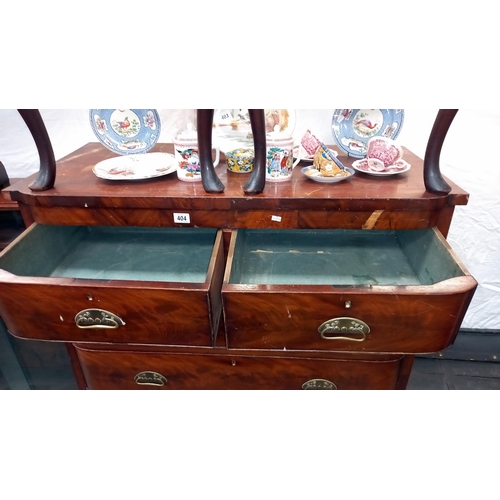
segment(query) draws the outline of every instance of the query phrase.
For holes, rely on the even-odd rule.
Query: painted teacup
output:
[[[384,137],[377,136],[369,140],[367,144],[367,152],[366,156],[368,163],[373,169],[381,171],[402,159],[403,155],[403,150],[400,145],[395,142],[394,140]]]

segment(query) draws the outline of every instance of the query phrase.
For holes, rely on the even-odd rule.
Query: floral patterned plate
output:
[[[367,145],[368,140],[376,136],[382,136],[392,139],[396,139],[400,132],[404,121],[404,109],[335,109],[332,121],[332,131],[334,139],[341,150],[351,157],[362,158],[366,157]]]
[[[110,150],[121,155],[125,155],[145,153],[153,147],[158,140],[161,128],[161,124],[159,116],[155,109],[91,109],[89,112],[90,123],[93,131],[99,141]]]
[[[134,155],[114,157],[104,160],[96,164],[93,168],[93,172],[97,177],[108,180],[139,180],[153,178],[169,174],[177,170],[177,162],[174,155],[167,153],[156,152]]]

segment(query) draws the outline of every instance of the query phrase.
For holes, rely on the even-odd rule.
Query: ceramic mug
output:
[[[266,182],[279,182],[291,180],[294,163],[293,158],[293,147],[294,141],[292,136],[288,134],[279,131],[278,125],[273,132],[266,134]]]
[[[201,174],[199,156],[197,132],[193,128],[192,124],[188,124],[187,129],[174,138],[174,143],[175,157],[177,161],[177,176],[179,180],[186,182],[194,182],[201,181]],[[215,154],[214,168],[219,164],[220,154],[220,150],[218,146],[214,146]]]

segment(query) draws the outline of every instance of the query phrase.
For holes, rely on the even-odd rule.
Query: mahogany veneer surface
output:
[[[163,177],[139,181],[110,181],[98,178],[92,172],[93,165],[115,155],[98,143],[90,143],[57,162],[57,174],[54,189],[35,193],[28,188],[34,176],[20,181],[5,190],[13,199],[25,205],[23,214],[39,222],[53,224],[175,226],[173,214],[182,210],[190,213],[191,225],[222,228],[244,227],[305,228],[312,227],[384,229],[427,227],[437,225],[446,236],[448,220],[441,221],[442,212],[467,203],[469,194],[450,181],[453,190],[447,195],[436,195],[426,192],[423,182],[423,161],[406,149],[404,158],[413,166],[409,172],[395,176],[383,178],[357,173],[347,181],[333,184],[320,184],[306,178],[300,171],[300,165],[295,168],[290,182],[276,183],[268,182],[262,194],[249,196],[241,190],[249,175],[227,172],[224,155],[216,171],[226,187],[222,194],[207,194],[200,183],[186,183],[178,180],[175,172]],[[173,145],[164,143],[155,145],[152,151],[173,153]],[[339,152],[339,158],[347,165],[351,165],[354,160]],[[450,212],[445,219],[451,219]]]
[[[370,388],[376,389],[405,388],[414,355],[399,357],[399,353],[429,352],[452,342],[473,292],[473,279],[465,272],[458,280],[470,280],[451,289],[438,284],[431,296],[415,292],[410,284],[401,295],[399,287],[375,295],[371,286],[333,288],[326,285],[253,285],[234,288],[225,297],[226,338],[221,338],[215,348],[208,345],[210,325],[187,332],[199,311],[193,311],[174,342],[165,342],[165,335],[157,335],[154,325],[137,322],[128,334],[115,337],[90,332],[78,336],[63,327],[58,316],[33,326],[36,316],[27,317],[17,333],[30,337],[75,342],[78,356],[75,368],[82,387],[104,389],[152,387],[137,384],[134,377],[143,370],[161,373],[168,381],[160,388],[283,388],[298,389],[311,378],[326,378],[341,389]],[[263,194],[249,196],[242,191],[249,174],[228,173],[224,156],[216,170],[226,189],[222,194],[206,194],[201,183],[182,183],[175,174],[142,181],[110,181],[97,178],[91,170],[97,162],[116,156],[99,143],[89,143],[57,162],[57,173],[54,188],[33,193],[29,187],[36,175],[17,181],[3,192],[18,205],[27,226],[33,222],[52,225],[93,226],[209,227],[223,230],[224,252],[228,254],[232,229],[246,228],[287,229],[344,229],[383,230],[437,228],[446,237],[456,205],[467,205],[469,195],[449,179],[450,193],[441,195],[426,192],[423,179],[423,161],[405,148],[405,159],[413,166],[409,172],[385,178],[358,173],[347,181],[334,184],[315,183],[301,174],[300,165],[295,168],[290,182],[266,184]],[[133,314],[143,307],[154,309],[155,314],[162,315],[161,298],[156,297],[156,287],[128,283],[123,287],[81,279],[74,287],[67,277],[67,287],[53,286],[52,297],[64,305],[87,301],[87,293],[118,305],[124,288],[130,301],[121,307]],[[372,318],[374,328],[366,342],[331,341],[328,348],[318,340],[317,323],[324,312],[345,313],[345,301],[352,301],[352,311]],[[46,300],[45,291],[25,285],[30,278],[21,278],[10,283],[11,291],[30,290],[20,301],[10,297],[6,286],[2,300],[5,312],[16,322],[26,315],[25,304]],[[215,303],[214,316],[209,321],[213,331],[217,330],[215,319],[222,306],[220,295],[213,291],[222,285],[213,286],[209,299]],[[173,144],[157,144],[152,151],[173,153]],[[190,224],[179,224],[174,218],[175,213],[188,213]],[[354,160],[333,147],[345,165],[350,166]],[[439,311],[446,333],[436,326],[434,311]],[[276,311],[287,307],[293,320],[284,319]],[[151,303],[136,302],[142,293],[151,294]],[[186,335],[196,339],[190,346]],[[224,259],[217,258],[219,270]],[[245,300],[248,308],[240,307]],[[308,331],[314,325],[314,335]]]

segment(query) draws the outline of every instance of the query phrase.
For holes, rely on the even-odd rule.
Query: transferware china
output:
[[[91,109],[89,112],[89,118],[92,129],[97,138],[105,147],[114,152],[121,155],[126,155],[139,154],[147,152],[157,143],[161,129],[161,124],[159,116],[155,109]]]
[[[286,132],[281,132],[277,124],[273,132],[267,133],[266,138],[266,182],[279,182],[291,180],[294,163],[293,160],[293,145],[294,141],[292,136]]]
[[[141,180],[163,176],[176,171],[177,165],[174,155],[168,153],[155,152],[125,156],[120,156],[107,159],[97,163],[93,168],[93,172],[97,177],[108,180]]]
[[[366,155],[368,141],[373,137],[380,136],[392,139],[396,139],[401,131],[404,119],[404,109],[336,109],[332,119],[332,130],[333,136],[339,148],[349,156],[357,158],[364,158]]]
[[[188,124],[186,129],[174,138],[174,143],[175,157],[177,161],[177,175],[179,180],[186,182],[194,182],[201,181],[201,174],[199,156],[197,133],[192,124]],[[214,168],[218,165],[220,158],[220,151],[218,146],[214,146],[215,154]]]

